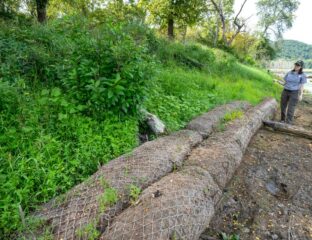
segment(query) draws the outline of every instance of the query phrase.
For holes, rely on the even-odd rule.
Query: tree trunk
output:
[[[85,15],[85,17],[88,16],[88,9],[86,5],[84,3],[81,7],[81,11],[84,17]]]
[[[170,39],[174,39],[174,21],[172,17],[169,17],[168,22],[168,38]]]
[[[222,37],[224,44],[226,44],[227,47],[228,45],[228,43],[226,35],[227,32],[225,20],[224,16],[219,16],[221,17],[222,27]]]
[[[217,47],[218,42],[219,38],[220,23],[219,19],[217,19],[215,32],[213,33],[215,33],[214,37],[214,41],[213,46],[216,47]]]
[[[295,126],[282,123],[278,122],[270,121],[264,121],[264,125],[272,128],[277,131],[288,133],[301,137],[309,139],[312,139],[312,131],[304,130],[306,129],[300,128]]]
[[[228,45],[228,43],[226,35],[227,31],[226,26],[226,21],[225,16],[223,12],[223,7],[221,2],[220,1],[219,5],[213,0],[211,0],[211,1],[214,6],[214,7],[218,14],[219,15],[222,26],[222,37],[224,44],[226,44],[227,47]]]
[[[46,22],[46,18],[47,18],[46,14],[46,10],[48,2],[48,0],[36,0],[37,14],[37,18],[39,23],[43,23]]]
[[[185,43],[187,32],[187,25],[183,25],[182,28],[182,38],[184,43]]]

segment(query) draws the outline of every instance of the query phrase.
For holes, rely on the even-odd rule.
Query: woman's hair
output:
[[[303,72],[303,68],[301,66],[298,73],[298,74],[302,74]],[[295,69],[293,69],[292,72],[295,72]]]

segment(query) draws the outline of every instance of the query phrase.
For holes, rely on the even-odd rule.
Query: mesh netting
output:
[[[275,112],[276,102],[272,100],[267,100],[255,108],[247,112],[243,119],[239,119],[228,125],[226,131],[215,134],[205,141],[198,147],[193,150],[191,155],[185,162],[185,166],[197,166],[207,170],[218,184],[220,188],[223,188],[230,179],[241,161],[244,152],[248,145],[251,138],[261,126],[264,119],[271,118]]]
[[[44,206],[35,216],[39,217],[46,220],[46,224],[52,227],[55,239],[87,239],[91,237],[86,234],[79,234],[94,224],[98,231],[103,232],[110,223],[111,219],[120,213],[121,211],[129,206],[129,198],[131,186],[142,189],[147,187],[181,165],[193,147],[202,141],[202,137],[197,131],[201,132],[205,132],[205,136],[210,134],[213,128],[225,114],[226,112],[238,109],[246,109],[249,105],[242,102],[237,102],[219,107],[207,114],[193,120],[193,123],[202,122],[197,127],[193,124],[189,125],[196,131],[189,130],[183,130],[168,136],[157,139],[151,142],[148,142],[135,149],[132,153],[124,155],[112,161],[105,165],[86,181],[75,187],[66,194],[55,199]],[[116,190],[118,194],[118,199],[105,206],[105,208],[100,206],[103,199],[103,195],[108,188]]]
[[[221,196],[221,190],[232,176],[240,162],[244,151],[254,133],[260,128],[263,119],[267,119],[273,115],[277,105],[275,100],[267,100],[260,105],[249,111],[246,114],[242,119],[238,119],[229,125],[226,131],[214,134],[214,136],[204,141],[199,147],[194,150],[186,161],[181,171],[169,174],[143,191],[136,204],[128,208],[115,218],[112,224],[101,237],[102,240],[137,239],[188,239],[192,240],[197,239],[207,226],[214,212],[214,209]]]
[[[221,191],[215,183],[209,173],[201,168],[187,167],[181,171],[173,173],[165,177],[145,190],[141,196],[137,205],[127,209],[118,216],[112,225],[101,238],[102,239],[190,239],[196,239],[197,235],[194,234],[205,228],[209,222],[214,213],[214,205],[221,195]]]
[[[198,132],[204,137],[206,137],[210,135],[212,131],[215,126],[215,123],[219,121],[220,118],[223,118],[225,113],[230,112],[236,109],[240,109],[244,111],[250,108],[250,104],[246,102],[239,101],[235,101],[235,102],[230,103],[217,108],[192,120],[187,126],[188,129],[193,130]]]

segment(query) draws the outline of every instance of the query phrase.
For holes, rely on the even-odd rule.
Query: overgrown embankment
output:
[[[99,166],[137,146],[140,118],[139,109],[143,107],[156,114],[166,123],[169,132],[182,128],[193,117],[210,109],[214,106],[236,99],[247,100],[253,104],[257,103],[265,96],[278,96],[279,88],[274,85],[270,76],[257,68],[240,64],[233,56],[217,49],[212,49],[193,43],[184,44],[163,40],[156,37],[151,30],[138,23],[89,20],[68,18],[50,22],[44,26],[19,26],[1,24],[0,41],[0,197],[0,237],[6,237],[16,230],[24,227],[23,216],[33,210],[40,204],[64,192],[96,171]]]

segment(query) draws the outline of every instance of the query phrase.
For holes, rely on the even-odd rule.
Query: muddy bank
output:
[[[279,133],[263,128],[257,134],[252,140],[244,156],[241,166],[223,192],[223,195],[218,208],[205,233],[201,235],[201,240],[208,240],[221,239],[220,234],[225,233],[229,236],[237,234],[242,240],[257,239],[265,240],[272,239],[297,239],[299,240],[312,239],[312,141],[310,140],[290,135]],[[306,96],[303,102],[299,103],[298,110],[296,113],[295,124],[310,130],[312,129],[312,98]]]

